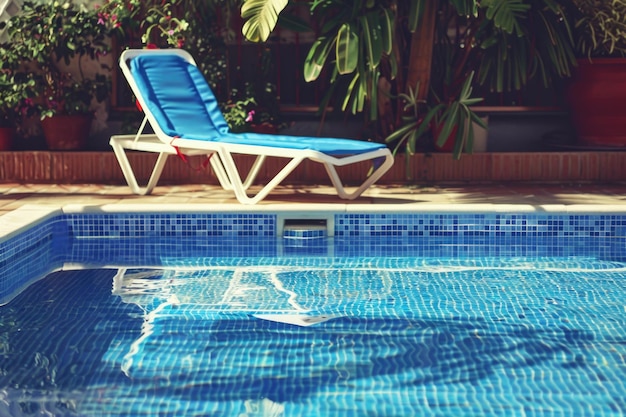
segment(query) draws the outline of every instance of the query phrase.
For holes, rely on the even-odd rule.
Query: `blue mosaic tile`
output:
[[[105,214],[63,215],[38,224],[20,235],[0,242],[0,301],[64,264],[137,266],[128,272],[127,291],[110,296],[114,270],[60,273],[76,290],[43,279],[34,293],[21,293],[22,320],[31,314],[35,325],[29,333],[22,328],[10,335],[28,361],[48,348],[44,357],[57,358],[54,378],[72,386],[85,375],[95,378],[94,365],[102,363],[89,398],[58,398],[54,406],[79,404],[87,415],[168,414],[217,414],[229,409],[234,416],[264,407],[262,401],[247,403],[231,398],[236,389],[245,389],[243,399],[271,397],[278,402],[264,405],[271,408],[283,400],[289,415],[327,415],[339,410],[358,410],[362,414],[415,415],[421,412],[442,415],[546,415],[622,415],[626,410],[623,337],[624,262],[626,258],[626,215],[494,214],[336,214],[334,239],[317,237],[316,232],[304,230],[287,239],[277,238],[275,214]],[[252,314],[294,308],[335,317],[317,327],[291,327],[253,318]],[[34,366],[29,374],[7,385],[8,400],[41,398],[28,381],[47,382],[46,367]],[[78,368],[60,366],[75,354],[64,349],[79,340],[88,341],[78,358]],[[54,344],[41,328],[41,320],[50,320],[46,329],[68,328],[64,334],[55,331]],[[167,398],[170,381],[183,382],[184,387]],[[281,371],[279,381],[290,381],[290,386],[272,383],[276,365]],[[153,344],[139,350],[127,348],[138,340]],[[319,367],[302,377],[291,365],[301,368]],[[167,266],[159,276],[145,265]],[[103,393],[113,399],[101,414]],[[32,397],[12,390],[23,383]],[[41,299],[45,314],[28,304]],[[54,306],[63,320],[46,315]],[[168,355],[177,349],[184,358]],[[151,351],[168,352],[155,358]],[[142,396],[146,391],[163,395]],[[299,401],[289,402],[298,393]]]
[[[65,222],[58,217],[35,225],[17,236],[4,241],[0,241],[0,304],[7,297],[33,280],[44,275],[59,266],[64,255],[65,243],[67,239],[67,234],[65,230]]]
[[[623,301],[626,293],[623,264],[581,260],[467,259],[451,260],[403,258],[347,258],[322,261],[302,256],[295,262],[246,264],[219,259],[210,268],[154,270],[145,269],[103,270],[63,271],[37,283],[18,298],[8,313],[20,326],[7,333],[14,349],[0,357],[5,404],[37,410],[45,408],[50,414],[119,416],[130,415],[257,415],[338,416],[369,415],[435,415],[439,416],[508,415],[542,416],[565,415],[620,416],[626,412]],[[263,313],[292,314],[329,318],[313,326],[296,326],[258,316]],[[111,294],[111,279],[116,279],[115,294]]]
[[[212,237],[255,236],[260,237],[276,235],[276,215],[263,214],[140,214],[83,214],[67,215],[67,221],[70,235],[77,237],[134,237],[157,236],[171,236],[188,237],[201,236]]]
[[[437,237],[456,236],[479,237],[597,237],[626,237],[626,215],[616,215],[520,214],[499,214],[495,213],[481,214],[456,213],[444,214],[418,213],[414,214],[335,214],[335,236],[360,236]]]
[[[517,256],[581,256],[587,254],[606,259],[626,259],[626,216],[609,214],[584,214],[420,213],[395,214],[357,213],[335,215],[335,239],[321,239],[322,230],[299,230],[280,242],[276,239],[277,221],[275,214],[240,213],[134,214],[79,214],[61,215],[35,226],[16,237],[0,242],[0,300],[36,277],[70,259],[74,262],[106,263],[109,259],[117,259],[130,264],[141,262],[160,262],[169,255],[206,257],[215,256],[234,257],[257,256],[359,256],[365,254],[375,256],[424,256],[428,257]],[[95,241],[79,245],[73,244],[73,240]],[[100,238],[109,241],[96,243]]]

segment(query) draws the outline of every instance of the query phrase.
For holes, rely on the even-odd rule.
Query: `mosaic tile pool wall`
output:
[[[265,213],[99,214],[60,214],[35,225],[19,235],[0,241],[0,302],[33,280],[61,267],[65,263],[103,263],[122,260],[131,264],[136,260],[157,262],[163,251],[175,256],[209,256],[217,250],[220,256],[273,256],[292,253],[298,255],[298,243],[293,241],[286,245],[278,237],[278,215]],[[514,214],[490,213],[419,213],[387,214],[365,213],[335,213],[334,220],[333,256],[356,256],[366,251],[370,254],[387,255],[391,251],[402,256],[470,256],[477,254],[495,256],[538,256],[548,250],[558,256],[591,254],[605,259],[622,260],[626,257],[626,214],[554,214],[536,213]],[[315,239],[305,248],[307,254],[328,255],[326,239]],[[103,239],[111,244],[103,246]],[[80,241],[80,246],[71,244]]]

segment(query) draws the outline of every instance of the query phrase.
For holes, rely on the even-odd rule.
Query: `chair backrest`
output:
[[[130,71],[147,109],[154,117],[162,131],[169,136],[201,140],[213,140],[229,131],[228,125],[221,112],[216,98],[201,72],[196,66],[177,55],[160,54],[156,55],[147,54],[134,57],[130,63]]]

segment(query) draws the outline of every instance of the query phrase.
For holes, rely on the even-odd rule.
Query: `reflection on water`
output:
[[[427,410],[440,415],[540,413],[548,409],[568,414],[584,412],[592,401],[595,415],[609,415],[626,411],[626,320],[622,312],[626,291],[626,274],[624,264],[583,259],[541,258],[440,260],[398,258],[300,259],[295,265],[280,261],[233,264],[223,260],[211,266],[192,265],[188,260],[181,266],[71,271],[56,273],[34,284],[0,310],[0,414],[15,415],[173,415],[289,416],[296,415],[412,415]]]

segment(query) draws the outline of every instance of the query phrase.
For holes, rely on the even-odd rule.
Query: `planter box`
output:
[[[619,147],[626,148],[626,105],[624,98],[626,91],[626,58],[594,58],[592,62],[588,58],[579,59],[573,77],[569,80],[566,91],[567,102],[571,115],[571,119],[580,143],[591,146]]]
[[[377,183],[389,184],[524,182],[614,182],[626,181],[626,152],[509,152],[505,153],[483,153],[463,156],[459,161],[454,161],[449,153],[415,154],[407,165],[405,156],[397,156],[395,166]],[[112,152],[15,151],[11,152],[0,152],[0,182],[73,184],[71,183],[124,184],[122,173]],[[203,161],[202,157],[191,158],[188,164],[176,157],[171,156],[162,175],[161,184],[219,184],[211,171],[199,169]],[[329,180],[322,165],[314,163],[304,163],[286,179],[285,184],[328,184]],[[139,178],[147,179],[157,155],[137,152],[131,154],[129,158]],[[369,168],[367,162],[340,172],[348,183],[359,180]],[[259,175],[258,182],[266,183],[283,166],[271,160]],[[252,164],[252,158],[241,156],[240,161],[248,166]]]

